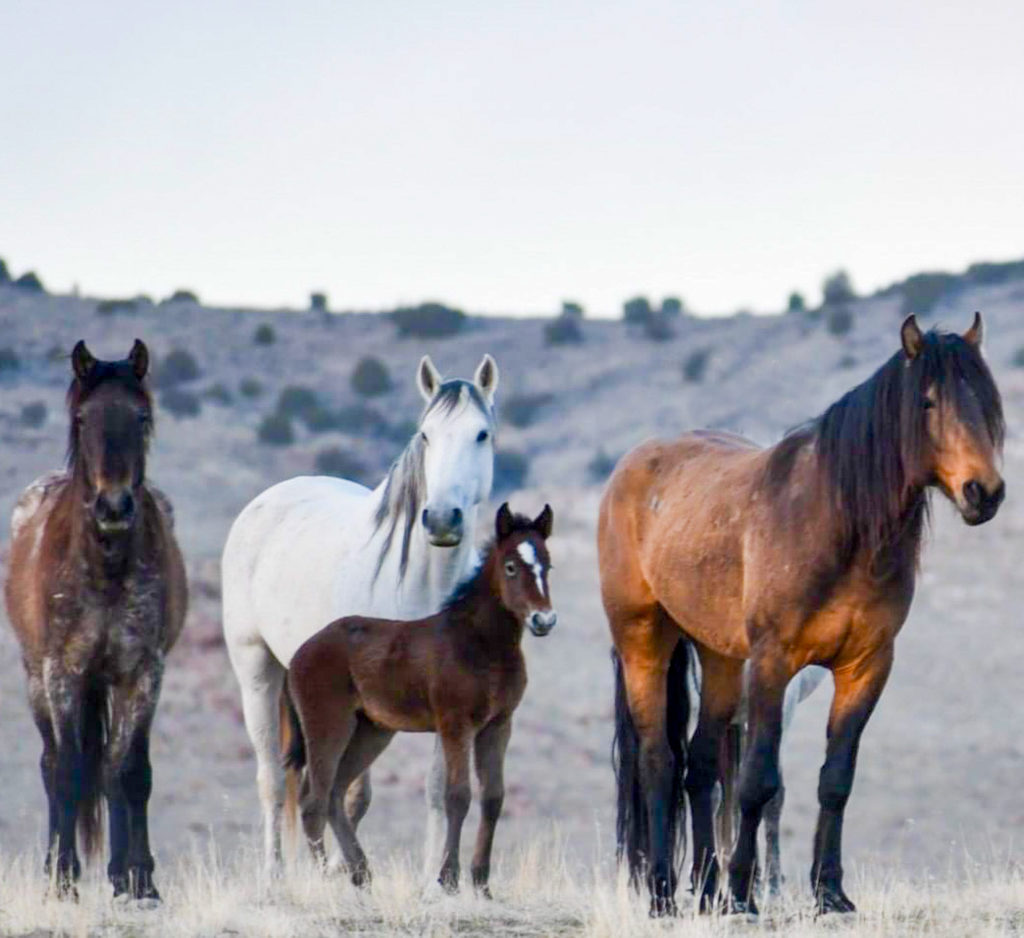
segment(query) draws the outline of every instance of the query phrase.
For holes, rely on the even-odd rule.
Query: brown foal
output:
[[[525,625],[536,636],[547,635],[557,622],[548,594],[549,557],[546,546],[554,517],[548,505],[535,520],[511,513],[506,502],[497,512],[495,541],[487,548],[478,572],[458,588],[439,613],[420,620],[398,621],[352,616],[334,621],[303,644],[290,662],[287,685],[293,708],[293,742],[285,761],[291,769],[305,768],[300,797],[302,824],[314,856],[323,863],[323,836],[328,819],[340,845],[354,885],[361,886],[371,878],[366,857],[338,797],[380,755],[396,732],[437,732],[445,755],[447,835],[439,881],[448,892],[458,890],[460,833],[470,802],[470,753],[472,749],[481,789],[481,820],[471,869],[474,886],[487,896],[493,837],[503,801],[503,762],[511,731],[512,716],[524,693],[528,677],[520,645]]]
[[[993,518],[1006,492],[999,468],[1004,421],[999,392],[981,354],[981,317],[964,333],[922,332],[912,316],[901,327],[901,348],[873,376],[769,450],[728,433],[696,432],[670,442],[647,442],[623,457],[609,481],[600,510],[598,540],[602,595],[616,651],[617,716],[618,844],[635,880],[646,876],[654,915],[674,910],[676,829],[688,796],[693,832],[692,885],[705,909],[716,901],[718,873],[711,804],[721,740],[739,702],[744,661],[750,660],[749,739],[739,782],[740,828],[729,866],[728,908],[756,913],[752,893],[758,828],[764,806],[778,790],[780,725],[784,692],[793,674],[809,663],[830,668],[836,685],[818,791],[820,810],[810,879],[820,911],[853,911],[842,887],[841,836],[844,811],[852,786],[860,736],[889,676],[896,636],[910,609],[930,489],[939,488],[971,526]],[[687,741],[686,665],[691,647],[699,657],[702,675],[699,719],[692,740]]]

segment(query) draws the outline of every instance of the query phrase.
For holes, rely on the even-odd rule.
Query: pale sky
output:
[[[337,2],[51,2],[0,0],[0,254],[16,274],[34,267],[51,289],[114,297],[191,288],[213,305],[302,306],[314,288],[326,291],[334,309],[376,309],[427,299],[441,299],[475,313],[551,313],[563,299],[579,300],[592,314],[618,314],[627,296],[677,294],[698,313],[780,309],[792,288],[817,299],[823,275],[844,266],[863,292],[924,269],[961,269],[970,262],[1024,257],[1024,4],[1011,0],[819,2],[492,3],[485,0]]]

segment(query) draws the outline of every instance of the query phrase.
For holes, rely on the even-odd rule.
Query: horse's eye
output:
[[[505,562],[505,570],[506,574],[510,577],[514,577],[516,575],[517,569],[516,565],[514,561],[509,560]]]
[[[489,436],[489,432],[486,430],[481,430],[477,437],[477,442],[482,443],[486,441]]]
[[[926,398],[923,404],[923,409],[926,410],[934,409],[936,407],[936,403],[933,400]]]

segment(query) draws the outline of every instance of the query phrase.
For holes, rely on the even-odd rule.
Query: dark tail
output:
[[[615,732],[613,744],[613,763],[617,784],[617,809],[616,838],[618,859],[627,861],[631,883],[638,888],[646,876],[646,854],[649,842],[649,827],[644,793],[640,778],[640,741],[628,705],[621,659],[614,650],[612,654],[615,679]],[[670,817],[670,837],[676,845],[677,862],[681,865],[685,849],[685,792],[684,783],[686,764],[687,732],[690,708],[687,680],[691,647],[688,640],[681,638],[673,651],[668,673],[666,711],[666,731],[674,765]]]
[[[109,717],[107,695],[102,687],[94,686],[86,690],[82,703],[82,761],[81,794],[77,824],[77,829],[82,849],[87,859],[92,860],[101,853],[103,845],[103,757],[109,734]]]

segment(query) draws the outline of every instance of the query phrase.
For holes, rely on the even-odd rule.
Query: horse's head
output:
[[[417,375],[419,388],[427,404],[419,425],[419,445],[422,449],[424,494],[421,519],[430,543],[436,546],[456,546],[461,542],[464,532],[466,513],[489,498],[493,477],[495,419],[493,403],[498,383],[498,369],[490,355],[485,355],[476,370],[473,381],[455,380],[444,381],[427,355],[421,361]]]
[[[1000,394],[980,352],[983,328],[981,315],[976,312],[973,324],[963,335],[933,331],[922,333],[913,315],[902,325],[901,338],[913,393],[907,397],[909,412],[903,418],[923,423],[923,433],[919,434],[919,461],[930,482],[937,485],[954,503],[967,525],[978,525],[993,518],[1005,496],[1005,485],[1000,471],[1004,426]]]
[[[149,356],[145,345],[137,339],[127,358],[119,361],[101,361],[93,357],[82,340],[77,343],[72,352],[73,380],[68,392],[70,417],[69,462],[85,488],[87,505],[101,533],[111,534],[130,530],[136,518],[139,493],[145,476],[145,458],[152,422],[152,403],[143,381],[148,369]]]
[[[523,516],[513,515],[506,502],[498,511],[496,518],[496,538],[494,546],[494,569],[502,604],[537,637],[547,635],[556,625],[557,615],[551,604],[548,586],[548,574],[551,564],[546,542],[552,531],[553,511],[547,504],[538,517],[532,521]]]

